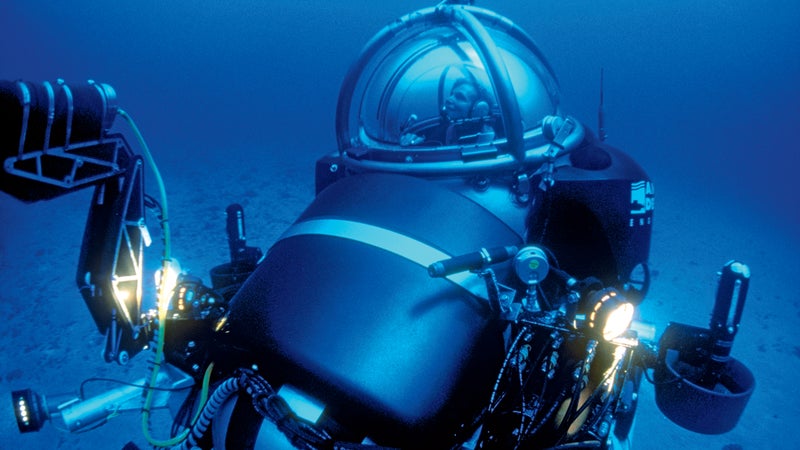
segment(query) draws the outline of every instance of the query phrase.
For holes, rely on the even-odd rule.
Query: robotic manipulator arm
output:
[[[80,251],[76,282],[99,332],[106,336],[103,354],[105,361],[124,364],[155,341],[157,345],[156,359],[163,362],[165,353],[180,353],[185,358],[164,365],[160,373],[155,369],[149,380],[144,379],[90,398],[46,398],[28,389],[11,393],[20,432],[38,431],[52,416],[59,415],[69,431],[83,431],[103,423],[110,411],[141,410],[143,385],[161,390],[148,389],[147,409],[162,407],[176,408],[202,373],[188,368],[205,366],[201,348],[194,352],[185,351],[181,326],[175,329],[176,341],[165,345],[157,332],[168,320],[166,316],[176,283],[183,282],[181,292],[206,293],[209,301],[184,313],[177,321],[187,317],[211,323],[224,309],[224,299],[254,268],[261,255],[259,248],[246,246],[243,209],[235,204],[227,208],[227,230],[232,262],[212,268],[213,292],[195,280],[180,280],[176,262],[171,258],[166,194],[162,180],[145,142],[129,115],[117,107],[115,90],[110,86],[92,81],[73,87],[60,80],[51,82],[0,81],[0,156],[3,166],[0,176],[0,190],[26,203],[51,199],[89,187],[95,187]],[[152,242],[146,223],[146,208],[155,210],[159,220],[164,248],[158,284],[158,310],[142,311],[144,250]],[[117,114],[126,120],[139,143],[141,154],[135,153],[122,134],[110,132]],[[160,191],[159,201],[145,194],[144,162],[150,166]]]
[[[151,243],[145,220],[145,200],[143,180],[143,158],[135,154],[122,135],[109,133],[117,113],[127,117],[117,106],[115,90],[109,85],[92,81],[80,86],[71,86],[59,80],[55,83],[45,82],[36,84],[22,81],[0,81],[0,122],[4,131],[0,135],[0,152],[3,162],[3,170],[0,174],[0,190],[26,202],[50,199],[91,186],[95,188],[82,243],[76,282],[100,333],[107,335],[104,359],[125,364],[131,356],[144,349],[152,336],[146,318],[141,315],[143,248]]]

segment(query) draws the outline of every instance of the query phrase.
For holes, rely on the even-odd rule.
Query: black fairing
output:
[[[627,154],[591,137],[571,155],[571,164],[559,167],[556,173],[554,185],[540,198],[528,219],[529,241],[542,243],[556,254],[562,267],[576,277],[597,276],[610,285],[628,281],[628,277],[638,264],[646,264],[649,254],[654,202],[653,185],[645,171]]]
[[[327,413],[352,431],[361,431],[383,445],[410,446],[409,436],[443,444],[451,440],[459,425],[470,421],[486,403],[503,353],[500,325],[493,319],[486,303],[449,280],[430,278],[424,266],[388,250],[353,239],[321,234],[301,234],[280,239],[231,302],[230,319],[233,338],[257,356],[265,375],[275,384],[289,383],[322,400],[328,407]],[[475,251],[483,247],[520,244],[521,238],[487,210],[459,195],[423,179],[387,174],[367,174],[348,177],[325,189],[299,218],[296,224],[318,219],[338,219],[373,225],[417,240],[452,255]],[[501,281],[507,274],[502,266],[497,269]]]

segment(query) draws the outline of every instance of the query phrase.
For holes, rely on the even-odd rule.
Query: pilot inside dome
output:
[[[414,128],[419,119],[418,114],[412,114],[401,127],[401,133],[400,144],[404,146],[425,145],[450,145],[467,142],[477,143],[490,141],[494,139],[494,120],[491,112],[497,109],[494,99],[489,90],[470,72],[462,69],[465,76],[456,79],[453,83],[448,96],[441,107],[438,122],[431,126],[419,128]]]

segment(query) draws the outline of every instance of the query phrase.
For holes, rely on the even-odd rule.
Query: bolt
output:
[[[488,189],[489,187],[490,181],[487,177],[482,177],[475,180],[475,189],[479,191],[484,191]]]

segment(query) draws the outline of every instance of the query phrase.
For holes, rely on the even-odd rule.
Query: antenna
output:
[[[605,129],[604,118],[604,71],[601,66],[600,75],[600,98],[598,112],[598,132],[600,141],[604,141],[607,136]]]

